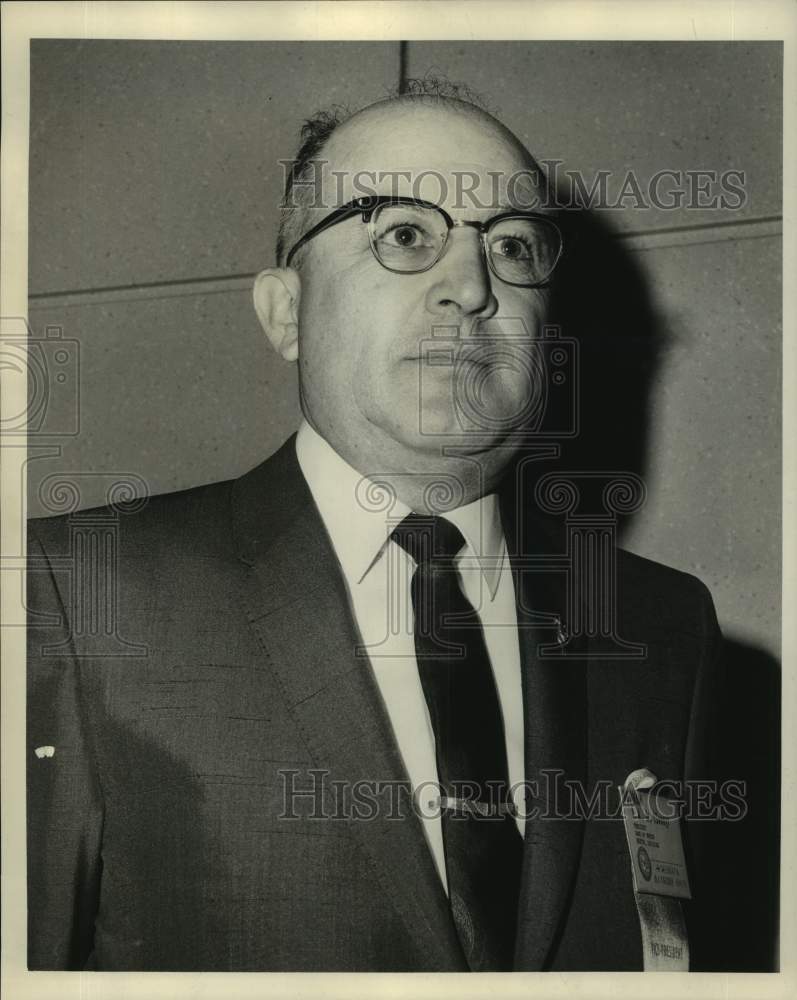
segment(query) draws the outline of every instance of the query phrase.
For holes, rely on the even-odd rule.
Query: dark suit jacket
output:
[[[296,461],[293,438],[276,455],[239,479],[153,498],[138,513],[80,512],[81,534],[66,516],[30,522],[28,745],[29,966],[34,969],[177,970],[459,970],[465,968],[444,892],[417,817],[379,814],[364,822],[343,809],[332,782],[407,781],[370,666],[353,652],[358,640],[336,558]],[[570,781],[621,783],[633,769],[645,766],[664,779],[706,772],[719,633],[709,593],[695,578],[619,551],[617,622],[621,638],[647,646],[643,659],[541,658],[537,646],[554,638],[550,626],[533,627],[533,611],[563,612],[565,574],[521,573],[516,580],[525,708],[527,780],[539,780],[538,807],[546,808],[554,768]],[[620,970],[641,968],[641,941],[622,822],[539,817],[526,824],[516,969]],[[685,903],[693,956],[700,956],[700,861],[691,860],[695,903]],[[296,800],[295,819],[284,819],[286,783],[307,786],[313,768],[321,798]],[[563,539],[536,527],[529,536],[537,553],[562,551]],[[514,564],[521,535],[504,509],[504,524]],[[93,588],[75,567],[76,554],[96,569]],[[114,635],[103,635],[107,620],[116,620]],[[33,751],[54,746],[52,757]]]

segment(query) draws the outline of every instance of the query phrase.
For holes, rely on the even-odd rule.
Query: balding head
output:
[[[546,202],[545,179],[532,155],[509,129],[482,106],[479,98],[465,87],[433,80],[408,81],[406,91],[381,99],[354,112],[339,105],[308,118],[302,129],[302,143],[288,171],[277,242],[277,262],[283,265],[288,252],[303,234],[329,211],[352,198],[381,193],[402,194],[460,207],[535,209]],[[513,152],[514,170],[488,170],[491,159],[509,151]],[[448,137],[447,151],[436,140],[442,135]]]

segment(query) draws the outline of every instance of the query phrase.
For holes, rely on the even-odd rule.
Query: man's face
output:
[[[302,250],[299,320],[299,369],[303,408],[309,420],[337,451],[367,474],[378,472],[379,455],[411,454],[423,469],[449,444],[481,455],[513,440],[512,430],[528,411],[534,388],[529,372],[529,345],[544,318],[545,292],[505,284],[488,269],[477,230],[467,227],[452,229],[443,256],[428,272],[394,273],[381,266],[370,249],[367,227],[358,215],[321,233]],[[444,207],[455,221],[485,221],[505,210],[530,207],[530,184],[516,188],[514,203],[507,198],[505,179],[529,172],[529,162],[520,146],[488,121],[441,106],[391,105],[382,110],[371,109],[338,129],[323,154],[328,163],[324,207],[313,211],[309,226],[363,192],[352,187],[356,173],[366,170],[387,175],[373,186],[378,193],[420,197]],[[456,197],[465,171],[482,207],[470,196]],[[436,360],[449,356],[451,363],[430,364],[429,349],[439,342]]]

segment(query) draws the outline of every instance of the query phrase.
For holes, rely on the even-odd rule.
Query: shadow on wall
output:
[[[657,311],[646,280],[637,263],[604,220],[591,212],[570,210],[561,213],[566,247],[552,292],[550,316],[565,337],[574,338],[578,343],[579,369],[577,435],[563,442],[561,466],[566,469],[633,472],[644,480],[649,462],[650,394],[667,340],[662,316]],[[563,415],[551,414],[561,424]]]
[[[648,471],[652,389],[668,341],[663,318],[656,310],[647,281],[635,259],[620,242],[606,220],[584,209],[561,210],[558,219],[564,232],[565,251],[556,272],[548,310],[549,324],[570,353],[567,365],[557,368],[551,361],[553,342],[541,344],[541,376],[545,396],[535,434],[519,461],[538,455],[524,469],[534,480],[550,473],[588,473],[578,479],[579,514],[606,516],[602,498],[607,476],[594,474],[632,473],[644,482]],[[560,445],[560,454],[556,458],[541,457],[545,443]],[[631,515],[623,513],[618,520],[618,538],[621,543]],[[554,380],[564,374],[564,382],[555,387]]]

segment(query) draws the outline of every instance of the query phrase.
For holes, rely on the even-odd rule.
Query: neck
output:
[[[374,477],[410,509],[420,514],[442,514],[466,505],[492,492],[497,484],[497,479],[487,479],[479,465],[462,458],[448,459],[440,462],[435,472],[425,472],[402,470],[383,472]]]

